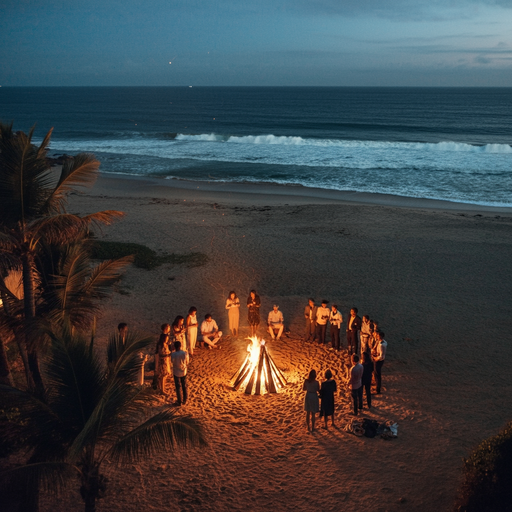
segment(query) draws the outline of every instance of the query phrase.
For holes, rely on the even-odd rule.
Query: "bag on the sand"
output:
[[[362,425],[364,429],[364,435],[369,438],[374,438],[377,434],[377,430],[379,425],[377,421],[364,418]]]

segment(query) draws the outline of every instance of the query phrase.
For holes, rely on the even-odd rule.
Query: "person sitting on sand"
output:
[[[306,422],[308,431],[315,432],[315,427],[316,415],[319,411],[319,393],[320,387],[319,383],[316,379],[317,374],[315,370],[311,370],[303,385],[303,391],[306,391],[304,402],[304,411],[306,411]]]
[[[320,392],[321,404],[320,413],[320,417],[324,416],[325,425],[325,429],[329,428],[328,427],[328,417],[331,416],[332,420],[332,426],[335,426],[334,414],[335,408],[335,393],[337,390],[336,380],[335,382],[332,378],[333,376],[331,370],[328,369],[325,373],[325,381],[321,385]]]
[[[204,343],[208,345],[210,349],[215,348],[221,348],[217,344],[222,336],[223,332],[219,331],[216,321],[212,318],[211,314],[206,314],[204,320],[201,325],[201,332],[203,339]]]
[[[273,304],[273,310],[269,312],[268,317],[268,330],[273,340],[277,338],[278,341],[280,341],[283,331],[284,327],[284,318],[282,313],[279,309],[279,305]]]
[[[348,384],[348,388],[351,390],[351,394],[353,401],[353,415],[357,416],[358,410],[363,408],[362,399],[363,392],[362,379],[363,374],[364,370],[363,366],[359,362],[359,355],[353,354],[351,359],[353,365],[350,370],[350,376]]]

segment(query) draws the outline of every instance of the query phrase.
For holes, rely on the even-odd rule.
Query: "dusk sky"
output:
[[[250,2],[194,0],[0,0],[0,86],[150,85],[206,85],[451,86],[512,86],[512,0],[254,0]]]

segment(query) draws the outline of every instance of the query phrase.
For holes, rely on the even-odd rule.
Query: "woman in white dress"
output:
[[[197,310],[194,306],[189,309],[188,315],[186,319],[186,330],[188,342],[188,349],[189,355],[193,355],[196,344],[198,327],[197,314]]]
[[[229,328],[233,336],[237,336],[239,329],[239,319],[240,303],[239,299],[234,291],[231,291],[226,301],[226,309],[228,310]]]

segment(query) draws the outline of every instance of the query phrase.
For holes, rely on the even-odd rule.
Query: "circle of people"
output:
[[[168,396],[169,390],[165,383],[173,375],[177,398],[176,405],[185,404],[188,398],[186,377],[188,364],[196,349],[201,347],[201,343],[210,349],[220,349],[219,342],[223,335],[211,314],[206,314],[200,326],[197,317],[197,307],[191,306],[186,318],[178,315],[172,324],[163,324],[155,352],[155,377],[153,386]],[[358,317],[358,309],[354,307],[350,311],[350,315],[346,328],[347,350],[352,362],[348,385],[352,395],[355,415],[363,408],[363,389],[366,394],[368,408],[371,408],[371,385],[373,376],[376,384],[376,393],[381,394],[381,375],[386,353],[387,344],[377,322],[370,319],[368,315]],[[328,307],[329,301],[323,299],[320,306],[316,307],[314,299],[310,298],[304,310],[305,326],[304,341],[325,345],[328,324],[330,324],[330,350],[342,351],[340,333],[343,317],[336,304]],[[316,371],[312,369],[302,388],[306,392],[304,406],[309,431],[311,421],[314,432],[316,412],[324,417],[327,429],[327,419],[330,415],[334,426],[334,397],[337,387],[330,370],[325,371],[325,380],[321,385],[316,379]],[[229,330],[233,336],[239,336],[240,308],[240,300],[234,290],[230,291],[226,300],[225,308],[228,312]],[[246,303],[251,336],[255,336],[261,320],[260,315],[261,300],[255,290],[251,290]],[[267,318],[267,330],[273,340],[281,340],[285,325],[283,314],[275,303]],[[198,330],[202,336],[198,342]],[[362,357],[360,364],[359,349]]]

